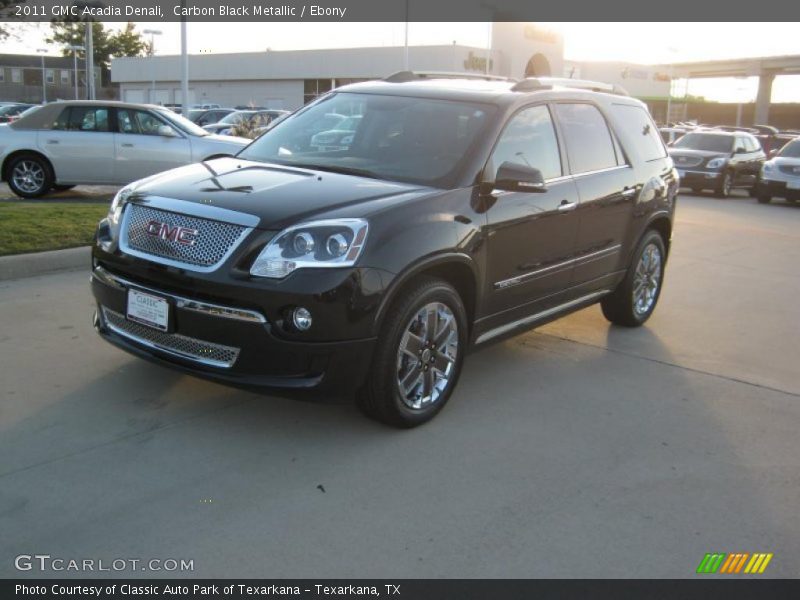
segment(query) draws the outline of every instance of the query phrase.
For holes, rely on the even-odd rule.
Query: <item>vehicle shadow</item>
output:
[[[432,423],[414,430],[397,431],[362,418],[351,405],[298,402],[247,392],[192,378],[125,356],[96,340],[63,356],[69,362],[86,352],[97,362],[97,376],[65,394],[55,390],[40,407],[3,420],[0,443],[0,523],[5,534],[0,544],[0,573],[7,576],[75,576],[71,573],[21,573],[13,570],[13,555],[35,551],[63,557],[166,557],[194,559],[195,571],[166,576],[235,577],[538,577],[691,576],[706,551],[769,551],[777,554],[769,573],[788,575],[800,550],[787,478],[794,463],[776,461],[769,438],[794,439],[783,424],[755,419],[762,407],[783,411],[781,395],[671,366],[667,347],[657,361],[617,348],[631,331],[608,327],[606,348],[532,332],[470,354],[453,401]],[[658,333],[645,328],[636,331],[651,347],[659,345]],[[79,576],[147,576],[147,572],[75,573]],[[773,436],[758,435],[768,425]]]

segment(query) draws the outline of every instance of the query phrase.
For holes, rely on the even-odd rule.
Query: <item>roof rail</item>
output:
[[[514,82],[518,80],[506,77],[487,74],[482,74],[458,72],[417,71],[398,71],[383,79],[383,81],[394,83],[401,83],[429,79],[464,79],[494,81],[509,81]]]
[[[551,89],[557,86],[601,92],[625,96],[629,96],[629,94],[624,88],[619,85],[586,80],[565,78],[549,77],[533,77],[524,79],[513,86],[511,91],[518,91],[522,92],[546,89]]]

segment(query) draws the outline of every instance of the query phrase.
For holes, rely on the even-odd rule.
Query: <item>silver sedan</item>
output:
[[[191,163],[236,154],[252,140],[243,138],[213,135],[184,118],[163,107],[116,102],[90,101],[54,102],[29,112],[14,123],[0,125],[0,176],[18,196],[29,198],[39,197],[53,190],[64,190],[79,184],[123,185],[156,173]]]

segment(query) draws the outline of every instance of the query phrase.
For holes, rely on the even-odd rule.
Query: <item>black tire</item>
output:
[[[767,204],[771,202],[772,198],[770,195],[764,193],[760,193],[757,195],[757,199],[758,203],[763,204]]]
[[[418,280],[395,300],[387,313],[377,342],[373,361],[367,381],[357,397],[358,405],[367,416],[389,425],[400,428],[411,428],[422,424],[433,418],[445,405],[458,381],[466,349],[468,324],[465,308],[459,295],[453,287],[441,280],[426,277]],[[453,318],[456,331],[449,331],[448,339],[456,338],[457,344],[452,361],[445,361],[444,354],[431,350],[426,344],[428,326],[422,313],[429,306],[445,307]],[[422,351],[413,359],[400,351],[406,335],[418,324]],[[408,403],[420,400],[429,377],[436,384],[443,384],[442,388],[432,392],[424,398],[431,398],[430,403],[415,408]],[[434,333],[448,333],[445,323],[449,323],[437,309],[434,319]],[[403,372],[407,373],[406,379],[410,382],[410,397],[400,392],[400,382]],[[440,360],[447,365],[449,375],[446,377],[432,365]],[[422,360],[423,352],[431,361],[431,366]],[[443,375],[437,379],[437,371]],[[417,398],[416,391],[421,392]]]
[[[645,323],[653,312],[657,304],[663,284],[666,255],[664,241],[659,233],[654,230],[648,230],[641,239],[634,252],[633,259],[623,280],[612,294],[605,296],[601,302],[602,313],[610,322],[627,327],[638,327]],[[634,288],[637,270],[640,266],[643,255],[652,245],[659,254],[658,270],[658,282],[649,306],[644,309],[634,303]]]
[[[52,190],[54,177],[50,163],[40,155],[32,153],[24,153],[13,158],[7,167],[6,179],[10,189],[18,196],[25,198],[38,198]],[[25,171],[32,174],[30,180],[21,180]]]
[[[56,192],[60,192],[67,191],[77,186],[73,185],[55,184],[52,189]]]
[[[729,171],[725,171],[715,189],[715,193],[717,197],[724,198],[729,197],[733,184],[733,174]]]

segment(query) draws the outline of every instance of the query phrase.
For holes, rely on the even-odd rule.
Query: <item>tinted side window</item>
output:
[[[138,110],[122,109],[118,109],[117,113],[118,129],[121,133],[127,133],[149,135],[159,135],[159,127],[165,124],[160,119],[150,113]]]
[[[628,149],[642,160],[649,161],[667,157],[667,152],[657,127],[653,122],[651,117],[643,107],[624,104],[612,104],[610,111],[615,125],[621,136],[628,139],[632,147]],[[664,132],[668,142],[669,132]]]
[[[53,124],[52,130],[59,130],[63,131],[68,130],[69,124],[70,111],[70,107],[65,107],[61,112],[58,117]]]
[[[564,135],[571,170],[573,174],[588,172],[617,166],[617,158],[612,137],[605,120],[601,113],[595,106],[588,104],[556,104],[555,110]]]
[[[487,180],[494,180],[498,168],[505,162],[510,162],[539,169],[545,179],[551,179],[563,175],[557,140],[551,116],[547,106],[535,106],[521,111],[510,120],[498,141],[489,164],[489,169],[485,176]]]
[[[108,108],[73,106],[70,111],[67,125],[67,129],[71,131],[86,131],[109,132]]]
[[[741,149],[747,149],[745,142],[743,138],[739,136],[737,136],[735,140],[734,151],[735,152]]]

